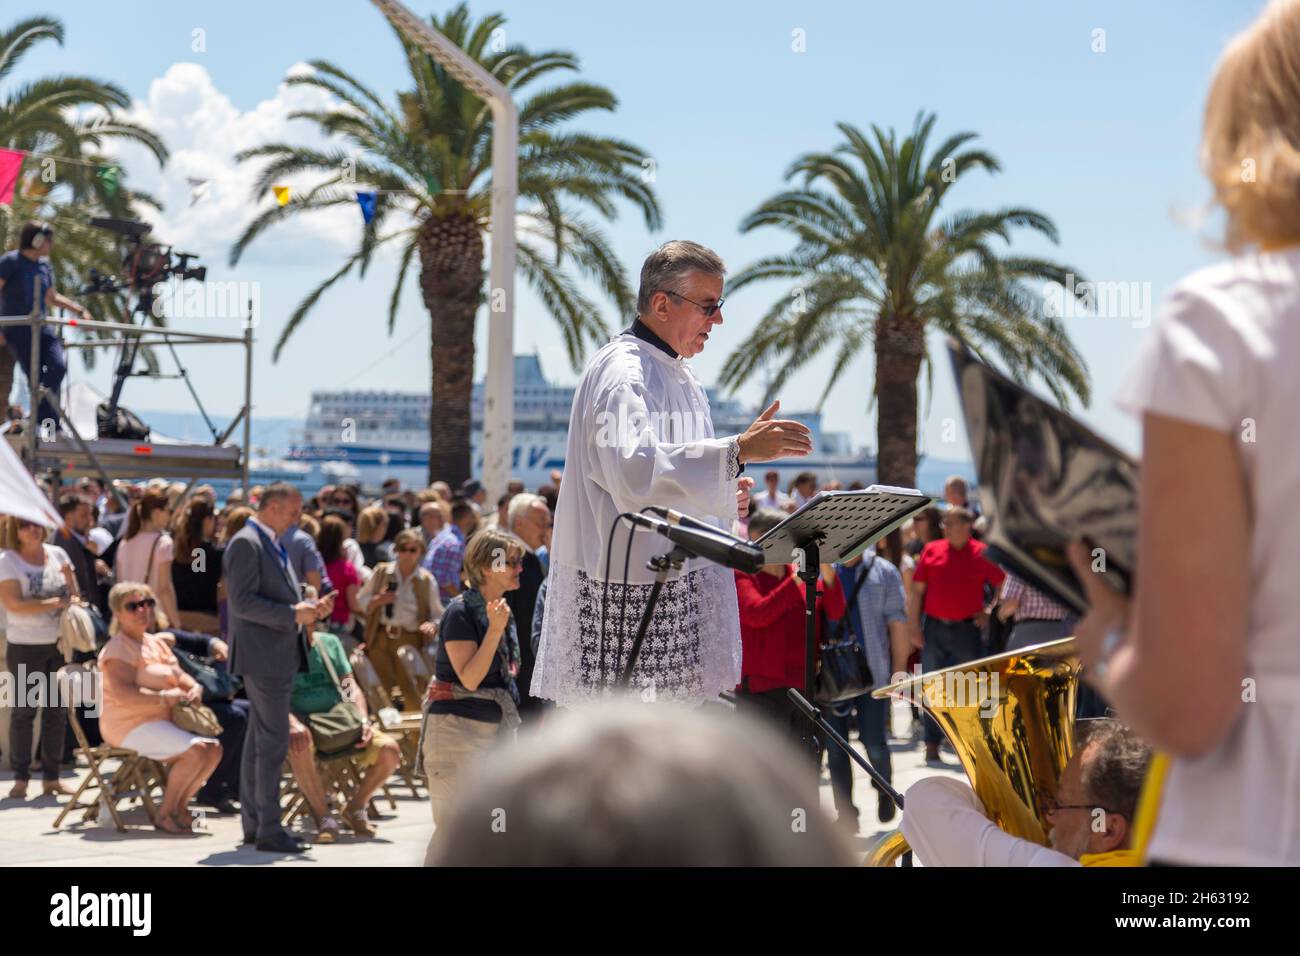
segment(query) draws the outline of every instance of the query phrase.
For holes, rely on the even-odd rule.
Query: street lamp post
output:
[[[488,103],[493,114],[490,280],[488,300],[488,354],[482,444],[484,459],[483,480],[491,502],[505,491],[512,465],[514,288],[516,257],[515,221],[518,169],[518,111],[507,88],[467,54],[396,0],[371,0],[404,36],[437,60],[456,80]]]

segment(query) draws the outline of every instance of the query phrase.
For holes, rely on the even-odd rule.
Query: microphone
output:
[[[721,533],[715,528],[708,532],[679,524],[675,525],[646,515],[629,513],[624,516],[640,526],[657,532],[693,555],[733,569],[755,574],[766,561],[765,555],[760,548]]]
[[[671,525],[677,526],[681,525],[736,541],[741,540],[713,525],[672,509],[660,506],[650,506],[643,510],[657,515]]]

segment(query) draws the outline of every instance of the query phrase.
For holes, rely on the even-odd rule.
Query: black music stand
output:
[[[866,490],[822,492],[816,495],[790,516],[753,543],[764,551],[770,564],[798,561],[795,552],[801,550],[803,556],[799,575],[806,586],[804,696],[809,701],[815,701],[816,598],[821,563],[833,563],[851,560],[877,541],[931,504],[935,500],[917,490],[872,484]],[[821,749],[810,721],[803,740],[809,753],[814,755]]]

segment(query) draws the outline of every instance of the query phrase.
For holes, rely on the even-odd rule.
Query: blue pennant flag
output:
[[[371,222],[375,212],[377,199],[377,192],[372,191],[368,192],[357,192],[356,199],[360,207],[364,220],[367,225]]]

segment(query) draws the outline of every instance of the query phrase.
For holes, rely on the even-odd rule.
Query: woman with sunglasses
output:
[[[503,737],[512,737],[520,722],[516,681],[521,659],[516,626],[504,594],[518,588],[525,547],[517,536],[493,527],[476,533],[467,541],[462,568],[468,586],[449,602],[441,622],[434,676],[426,693],[419,762],[425,775],[436,829],[426,861],[431,860],[438,830],[444,825],[462,769]]]
[[[395,561],[378,563],[369,580],[358,593],[357,600],[364,616],[364,640],[366,652],[389,695],[400,686],[404,709],[414,710],[423,699],[424,688],[412,686],[397,662],[397,650],[402,646],[421,648],[435,640],[444,609],[433,574],[419,565],[426,549],[419,529],[405,529],[398,534],[394,542],[396,554]]]
[[[0,538],[0,601],[8,615],[6,661],[10,674],[41,675],[48,688],[53,688],[57,671],[65,662],[58,645],[61,612],[79,597],[72,563],[63,549],[46,543],[47,530],[34,522],[7,517]],[[13,712],[6,748],[16,777],[9,798],[25,799],[30,778],[33,732],[38,708],[19,701]],[[60,706],[44,706],[41,721],[41,759],[44,796],[72,793],[58,780],[66,733],[66,715]]]
[[[104,682],[100,729],[104,740],[112,746],[126,748],[170,766],[156,827],[167,833],[193,833],[193,817],[186,807],[219,765],[222,753],[219,741],[183,730],[171,721],[172,708],[181,701],[201,703],[202,687],[181,669],[165,639],[149,631],[157,602],[151,588],[138,582],[118,582],[109,593],[111,637],[98,656]]]

